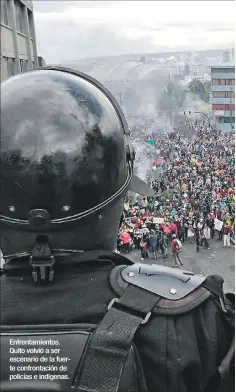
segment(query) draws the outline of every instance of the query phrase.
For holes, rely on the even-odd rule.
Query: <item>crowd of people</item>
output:
[[[130,252],[134,247],[141,250],[141,261],[148,257],[157,258],[160,251],[165,259],[170,250],[173,256],[174,266],[183,265],[181,258],[182,245],[186,242],[196,243],[196,251],[199,252],[202,246],[207,249],[211,249],[211,240],[215,238],[222,242],[222,246],[231,247],[231,238],[234,234],[235,208],[235,180],[234,175],[235,157],[234,134],[220,132],[196,122],[190,129],[190,134],[186,136],[177,131],[170,133],[153,133],[149,135],[145,131],[140,130],[140,141],[144,144],[145,158],[150,163],[147,178],[155,192],[155,198],[140,198],[130,194],[125,201],[123,217],[120,228],[117,244],[117,252]]]

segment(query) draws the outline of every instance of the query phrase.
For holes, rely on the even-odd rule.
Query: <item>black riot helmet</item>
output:
[[[4,82],[1,89],[1,186],[0,214],[1,224],[1,248],[4,256],[10,258],[25,252],[29,254],[36,244],[49,243],[51,251],[59,251],[63,249],[82,250],[111,250],[115,248],[120,218],[122,214],[124,197],[128,189],[148,196],[152,195],[152,190],[144,183],[133,175],[133,167],[134,153],[129,143],[129,130],[123,114],[118,104],[109,91],[97,81],[85,74],[65,68],[52,66],[38,69],[15,76]]]

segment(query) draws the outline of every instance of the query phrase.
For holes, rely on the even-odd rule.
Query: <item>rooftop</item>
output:
[[[211,66],[211,68],[235,68],[235,64],[232,63],[234,62],[225,62],[223,63],[222,63],[218,65]]]

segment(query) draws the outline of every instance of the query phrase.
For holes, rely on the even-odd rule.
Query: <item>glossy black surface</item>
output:
[[[33,209],[44,209],[48,211],[52,219],[67,217],[83,212],[99,204],[115,193],[123,184],[127,176],[127,166],[125,155],[124,131],[119,118],[111,101],[96,87],[90,82],[73,75],[53,70],[36,70],[11,78],[2,84],[1,102],[1,193],[0,214],[8,217],[27,220],[29,212]]]

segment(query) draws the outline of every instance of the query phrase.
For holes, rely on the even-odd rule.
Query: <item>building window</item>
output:
[[[229,85],[235,85],[235,79],[226,79],[226,84]]]
[[[14,1],[15,7],[16,25],[17,31],[23,34],[26,34],[26,23],[25,19],[24,8],[25,6],[17,0]]]
[[[212,110],[235,110],[235,104],[231,103],[233,104],[212,104]]]
[[[29,26],[30,38],[34,38],[34,33],[33,18],[33,13],[28,9],[27,8],[28,16]]]
[[[224,123],[235,123],[235,117],[224,117]]]
[[[5,80],[8,76],[7,63],[7,59],[6,57],[2,57],[1,62],[1,80]]]
[[[23,67],[24,71],[27,71],[28,69],[28,60],[24,60],[23,63]]]
[[[23,72],[27,71],[28,67],[28,60],[26,60],[20,59],[20,68],[21,72]]]
[[[213,104],[212,107],[213,110],[225,110],[225,104]]]
[[[212,79],[212,84],[215,85],[226,85],[226,79]]]
[[[23,61],[24,60],[20,59],[20,72],[23,72]]]
[[[1,1],[1,23],[5,25],[10,26],[9,9],[9,2],[7,1]]]
[[[221,91],[212,91],[212,98],[225,98],[225,92]]]
[[[233,91],[227,91],[226,94],[226,98],[235,98],[235,92]]]
[[[212,68],[211,72],[214,73],[235,73],[235,68]]]
[[[225,106],[225,110],[235,110],[235,105],[233,104],[226,104]]]
[[[7,76],[10,77],[14,75],[15,75],[15,59],[6,57],[3,57],[3,65],[5,62]]]
[[[234,98],[235,96],[235,95],[234,91],[225,91],[227,92],[221,91],[213,91],[212,94],[212,98]]]

